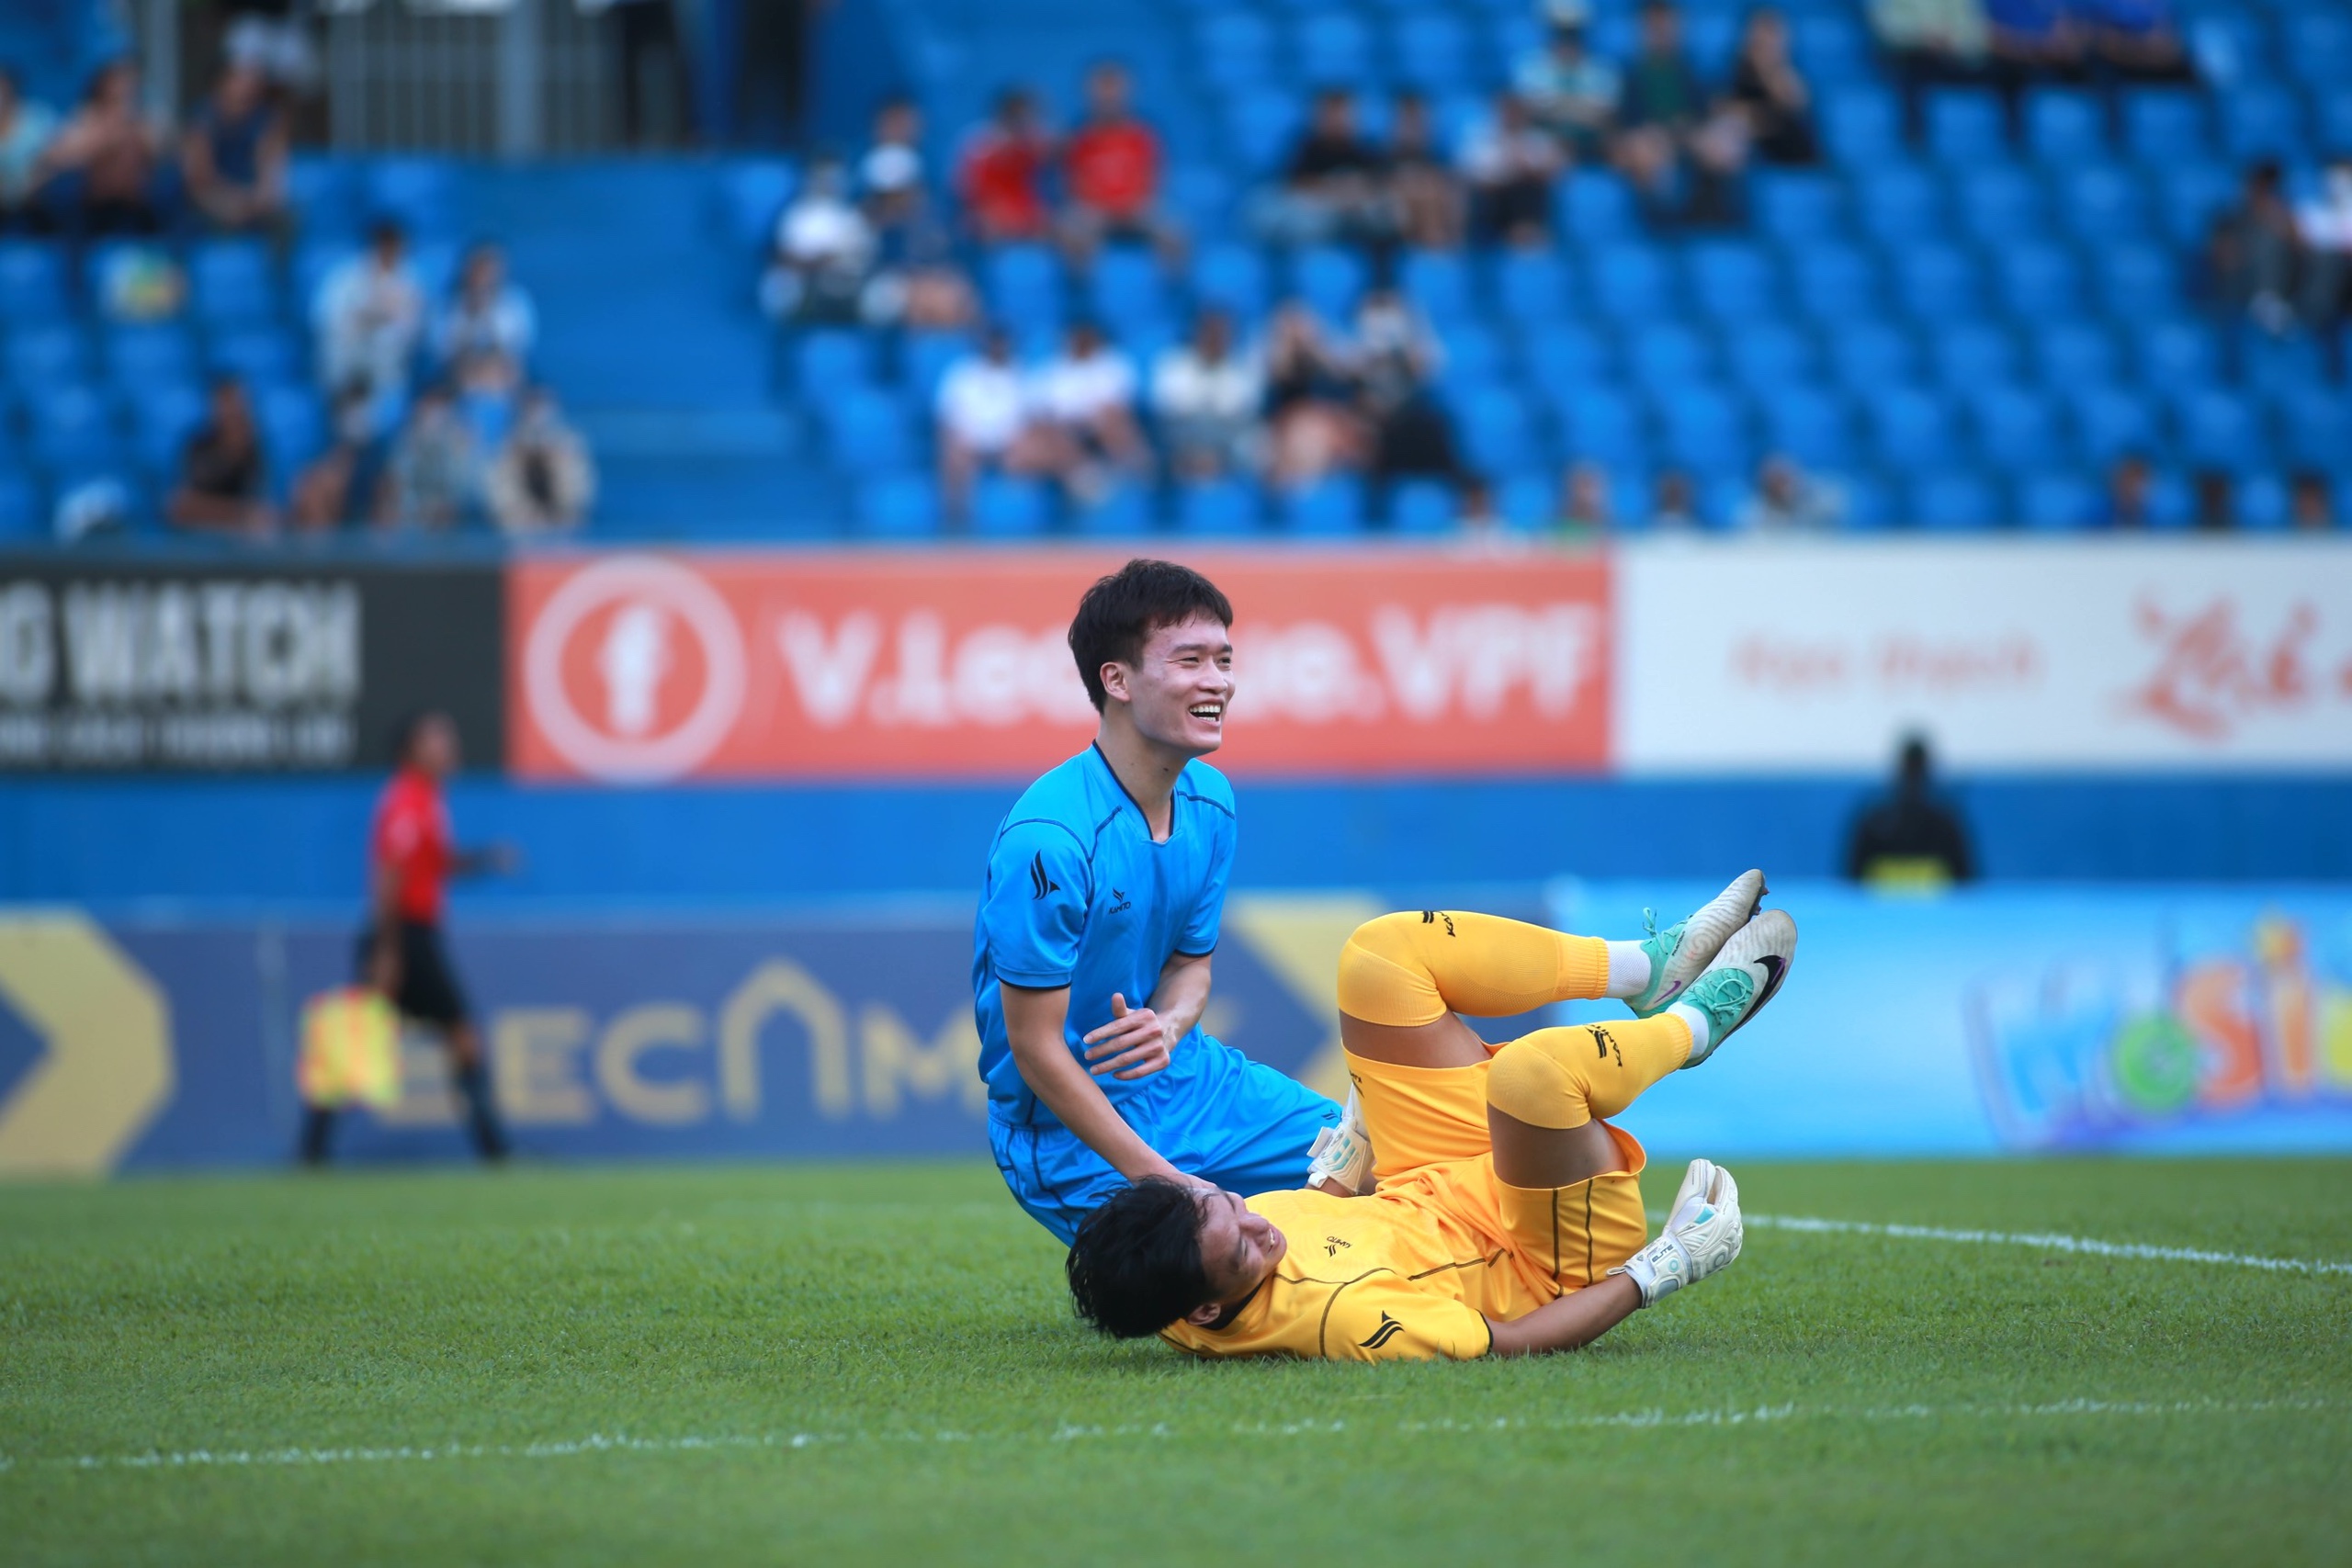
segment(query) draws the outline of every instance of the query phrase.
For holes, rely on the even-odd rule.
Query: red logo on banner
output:
[[[511,574],[512,765],[523,775],[635,781],[682,777],[1012,776],[1043,770],[1084,744],[1095,723],[1064,637],[1083,589],[1118,558],[1083,552],[922,556],[616,557],[519,563]],[[1263,553],[1196,560],[1234,600],[1237,689],[1230,740],[1214,761],[1243,773],[1415,774],[1599,769],[1608,756],[1608,569],[1600,559],[1534,555],[1509,559],[1381,552],[1350,556]]]

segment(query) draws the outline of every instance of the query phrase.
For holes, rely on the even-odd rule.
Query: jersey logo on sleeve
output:
[[[1383,1310],[1377,1326],[1371,1336],[1360,1343],[1361,1348],[1374,1349],[1382,1348],[1396,1335],[1402,1331],[1403,1325]]]
[[[1060,890],[1058,884],[1050,879],[1044,865],[1041,852],[1033,858],[1030,874],[1035,898],[1043,899],[1050,894]]]

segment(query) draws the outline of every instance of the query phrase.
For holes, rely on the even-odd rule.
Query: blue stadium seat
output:
[[[1255,321],[1265,310],[1268,295],[1264,260],[1256,250],[1237,244],[1226,243],[1204,247],[1195,262],[1193,276],[1193,293],[1200,303],[1226,310],[1245,322]]]
[[[1928,360],[1944,389],[1961,396],[1993,386],[2005,386],[2018,379],[2022,358],[2018,342],[2007,330],[1984,321],[1962,320],[1925,333]]]
[[[1671,279],[1664,254],[1653,246],[1629,242],[1600,245],[1591,254],[1591,283],[1594,303],[1601,312],[1621,321],[1651,321],[1667,313],[1672,309]]]
[[[1150,494],[1141,483],[1121,482],[1088,504],[1072,503],[1070,525],[1079,535],[1092,537],[1128,537],[1148,533],[1151,524]]]
[[[2278,410],[2285,450],[2290,463],[2342,476],[2352,475],[2352,396],[2340,393],[2306,396]]]
[[[1106,247],[1094,257],[1086,280],[1091,312],[1095,319],[1123,331],[1128,322],[1164,320],[1169,314],[1167,293],[1159,261],[1149,248],[1123,244]]]
[[[2157,321],[2143,330],[2137,344],[2141,378],[2153,390],[2167,396],[2185,396],[2209,389],[2220,378],[2220,349],[2212,330],[2202,322],[2182,319]]]
[[[2072,469],[2051,469],[2026,475],[2015,486],[2017,521],[2026,529],[2041,532],[2068,532],[2090,527],[2098,516],[2099,492],[2098,485],[2085,474]]]
[[[1792,7],[1792,52],[1801,70],[1823,90],[1863,83],[1871,78],[1874,62],[1871,38],[1853,15],[1845,8],[1816,5]]]
[[[287,480],[318,457],[326,446],[326,419],[318,395],[307,387],[279,386],[260,387],[253,395],[256,422],[271,469],[280,481]]]
[[[1497,509],[1509,524],[1519,529],[1532,530],[1544,527],[1553,518],[1555,485],[1550,476],[1541,472],[1530,470],[1505,476],[1496,487]]]
[[[2283,530],[2290,524],[2290,505],[2287,486],[2275,473],[2258,472],[2241,476],[2236,484],[2235,505],[2240,526],[2251,532],[2270,532]]]
[[[133,391],[158,382],[185,382],[195,378],[198,360],[194,341],[185,330],[174,325],[118,326],[105,333],[100,342],[100,357],[110,378],[119,387]]]
[[[1860,404],[1871,429],[1880,464],[1894,468],[1917,468],[1951,463],[1959,456],[1956,423],[1948,401],[1940,395],[1917,389],[1900,387],[1881,389]]]
[[[1015,330],[1051,330],[1059,325],[1062,312],[1063,281],[1060,261],[1053,250],[1042,244],[1022,243],[999,246],[987,254],[983,268],[984,288],[991,312]]]
[[[1907,486],[1908,517],[1919,529],[1930,531],[1967,531],[1992,527],[2001,521],[2007,509],[1994,485],[1975,470],[1955,468],[1935,470],[1917,477]]]
[[[2280,339],[2262,331],[2244,332],[2238,344],[2240,379],[2247,389],[2268,404],[2278,407],[2301,398],[2321,393],[2327,372],[2321,344],[2306,333]]]
[[[2093,252],[2099,274],[2098,295],[2100,305],[2111,318],[2120,321],[2141,321],[2175,313],[2183,306],[2186,292],[2179,262],[2165,251],[2153,244],[2119,243]]]
[[[2290,10],[2280,17],[2282,56],[2289,72],[2314,89],[2342,89],[2352,81],[2352,16],[2340,9],[2315,6]]]
[[[1743,412],[1733,399],[1709,389],[1689,389],[1660,400],[1656,407],[1666,456],[1705,478],[1727,474],[1746,474],[1753,466],[1755,456]]]
[[[1853,468],[1858,457],[1853,421],[1843,400],[1826,393],[1800,389],[1784,390],[1757,401],[1769,448],[1790,457],[1809,468],[1834,473]]]
[[[1769,169],[1758,169],[1750,178],[1750,209],[1757,231],[1785,247],[1797,248],[1820,240],[1842,238],[1849,223],[1843,188],[1834,177],[1820,173]]]
[[[1733,378],[1752,398],[1763,401],[1818,379],[1819,355],[1812,336],[1799,330],[1770,320],[1723,334],[1723,348]]]
[[[415,236],[439,236],[448,231],[457,183],[448,161],[429,157],[395,156],[381,159],[368,167],[365,176],[368,211],[396,217]]]
[[[1867,167],[1900,154],[1903,148],[1900,108],[1893,94],[1882,85],[1849,86],[1822,96],[1820,127],[1824,144],[1836,162],[1855,168]]]
[[[2209,389],[2183,398],[2177,405],[2177,423],[2181,452],[2189,463],[2200,468],[2218,468],[2239,474],[2267,462],[2270,451],[2267,434],[2255,403],[2238,392]]]
[[[2153,229],[2146,192],[2129,164],[2098,163],[2053,171],[2053,208],[2061,228],[2073,239],[2091,249],[2144,238]]]
[[[1373,59],[1371,33],[1362,19],[1345,11],[1315,11],[1300,17],[1296,25],[1295,54],[1301,77],[1311,85],[1352,85],[1363,82],[1372,75]]]
[[[1685,264],[1695,300],[1702,312],[1735,328],[1767,316],[1777,304],[1778,281],[1769,254],[1750,243],[1706,242],[1694,244],[1686,252]]]
[[[1227,102],[1227,136],[1244,175],[1253,178],[1267,176],[1280,168],[1293,147],[1304,119],[1304,107],[1296,92],[1277,86],[1259,85],[1239,91]]]
[[[1359,251],[1336,245],[1316,245],[1304,248],[1294,256],[1290,271],[1292,290],[1329,322],[1345,322],[1351,319],[1368,278],[1366,265]]]
[[[2207,84],[2223,88],[2242,81],[2265,79],[2275,72],[2277,50],[2267,19],[2256,13],[2252,6],[2224,2],[2199,6],[2185,20],[2184,31],[2198,74]]]
[[[2231,203],[2238,192],[2240,181],[2236,173],[2220,164],[2206,163],[2176,166],[2158,186],[2160,215],[2165,235],[2184,250],[2203,244],[2214,216]]]
[[[2085,459],[2104,467],[2128,453],[2150,453],[2156,438],[2156,423],[2149,399],[2142,391],[2111,386],[2096,386],[2062,391],[2070,407],[2077,450]]]
[[[1983,312],[1985,302],[1980,266],[1972,254],[1952,245],[1920,244],[1897,253],[1894,258],[1897,299],[1913,318],[1923,324],[1946,321]]]
[[[1322,536],[1349,535],[1362,531],[1365,518],[1365,503],[1362,482],[1351,475],[1332,475],[1310,484],[1287,491],[1280,498],[1280,514],[1287,531],[1295,535]]]
[[[274,261],[267,247],[257,240],[211,239],[198,243],[188,256],[187,268],[191,297],[196,315],[206,323],[223,325],[272,321],[280,314],[282,301]]]
[[[817,405],[831,430],[833,457],[840,468],[854,474],[873,475],[911,468],[918,459],[905,405],[895,393],[859,384],[828,396]]]
[[[1441,378],[1447,386],[1465,389],[1501,380],[1509,375],[1510,355],[1504,339],[1492,330],[1477,322],[1464,321],[1453,324],[1442,333],[1443,359]]]
[[[983,476],[974,488],[970,512],[971,531],[979,537],[1024,538],[1044,535],[1050,526],[1052,513],[1051,498],[1046,486],[1038,479],[994,474]]]
[[[1255,486],[1239,479],[1225,479],[1179,485],[1176,493],[1175,525],[1183,533],[1198,535],[1238,535],[1255,532],[1260,525],[1260,496]]]
[[[1453,487],[1439,479],[1415,479],[1397,484],[1389,497],[1388,512],[1391,527],[1399,534],[1426,536],[1448,532],[1453,525],[1457,508]]]
[[[1432,322],[1450,323],[1474,311],[1471,286],[1466,266],[1459,253],[1414,250],[1406,254],[1398,268],[1398,280],[1405,294]]]
[[[2105,107],[2096,94],[2079,89],[2041,87],[2030,90],[2025,102],[2024,127],[2026,145],[2034,158],[2044,164],[2061,170],[2105,156],[2108,138]]]
[[[1467,393],[1455,404],[1456,424],[1463,447],[1475,468],[1489,474],[1539,462],[1543,457],[1535,423],[1524,400],[1516,393],[1499,385],[1488,385]]]
[[[940,382],[949,367],[976,350],[976,341],[967,333],[953,331],[922,331],[907,333],[900,341],[899,378],[921,409],[931,409]]]
[[[874,338],[863,332],[843,327],[811,330],[799,335],[790,348],[795,384],[804,397],[816,400],[834,395],[845,389],[866,384],[874,378]]]
[[[164,477],[175,471],[185,443],[208,418],[207,398],[192,382],[155,385],[129,404],[132,428],[132,448],[136,459],[153,474]]]
[[[855,517],[859,532],[868,536],[887,538],[922,538],[939,533],[940,509],[935,485],[928,477],[908,472],[880,474],[861,483],[856,491]]]
[[[1837,243],[1815,245],[1792,261],[1792,278],[1796,303],[1806,317],[1833,332],[1883,310],[1885,303],[1883,275],[1874,255],[1856,245]]]
[[[1220,164],[1186,161],[1170,164],[1164,184],[1165,197],[1174,220],[1198,242],[1222,235],[1228,229],[1236,184]]]
[[[1505,315],[1523,328],[1555,321],[1568,313],[1571,304],[1569,274],[1558,256],[1549,251],[1506,251],[1495,263],[1494,279],[1497,298]]]
[[[2007,142],[2002,107],[1998,96],[1989,90],[1959,88],[1931,89],[1926,99],[1926,143],[1932,155],[1941,162],[1958,167],[1978,166],[2007,156]]]
[[[208,367],[212,373],[236,376],[254,387],[304,379],[303,357],[295,340],[283,330],[263,326],[251,326],[210,335],[207,344]]]
[[[2135,159],[2151,171],[2161,173],[2184,163],[2202,161],[2211,153],[2204,101],[2193,91],[2139,89],[2123,97],[2124,144]]]
[[[2034,175],[2012,164],[1996,164],[1957,171],[1953,178],[1965,235],[1991,251],[2018,243],[2038,242],[2051,226],[2042,184]]]
[[[1612,341],[1589,326],[1557,323],[1538,329],[1528,341],[1527,362],[1532,380],[1556,408],[1564,408],[1599,385],[1614,385],[1619,363]]]
[[[1861,322],[1826,336],[1824,342],[1834,375],[1846,392],[1864,403],[1888,389],[1908,386],[1919,378],[1921,361],[1917,342],[1909,333],[1882,322]]]
[[[0,470],[0,540],[28,542],[42,537],[45,532],[38,491],[28,476],[15,471]]]
[[[1258,84],[1272,75],[1275,47],[1272,26],[1255,12],[1238,9],[1219,9],[1200,17],[1195,23],[1196,58],[1206,81],[1215,87],[1229,88]]]
[[[1712,377],[1716,366],[1713,341],[1696,331],[1669,321],[1624,333],[1624,355],[1635,383],[1654,397],[1669,396],[1686,387]]]
[[[2316,141],[2320,145],[2338,148],[2352,147],[2352,89],[2340,87],[2332,92],[2322,93],[2314,106]]]
[[[1985,460],[2008,470],[2017,470],[2044,466],[2063,456],[2057,404],[2049,395],[2004,387],[1983,390],[1969,400],[1979,448]]]
[[[1395,37],[1396,78],[1427,93],[1442,94],[1470,84],[1474,75],[1474,56],[1467,29],[1457,17],[1446,12],[1415,9],[1401,17]]]
[[[2301,154],[2309,147],[2309,131],[2300,100],[2290,91],[2265,84],[2248,83],[2224,95],[2219,103],[2222,144],[2230,155],[2242,163],[2267,157],[2290,157]]]
[[[46,387],[39,397],[29,400],[27,408],[30,452],[38,463],[51,468],[99,468],[120,462],[123,446],[107,400],[94,389],[82,383],[62,383]]]
[[[1641,418],[1632,401],[1616,393],[1593,391],[1558,408],[1564,456],[1569,460],[1589,460],[1611,467],[1635,467],[1645,462],[1649,453]]]
[[[68,309],[65,268],[62,248],[51,243],[24,240],[0,240],[0,319],[12,323],[52,321]]]
[[[1625,182],[1615,174],[1583,168],[1563,177],[1555,186],[1555,220],[1557,231],[1577,243],[1587,245],[1632,238],[1641,228],[1633,196]]]
[[[763,159],[739,163],[723,172],[717,188],[715,204],[721,233],[733,248],[748,254],[769,248],[780,215],[797,186],[794,166],[782,160]],[[355,237],[346,233],[329,236],[331,243],[346,246]]]
[[[1999,300],[2013,318],[2024,321],[2048,321],[2076,315],[2084,310],[2084,281],[2080,265],[2072,251],[2055,245],[2021,243],[2001,250],[1996,257]]]
[[[2068,320],[2046,323],[2028,338],[2028,347],[2041,383],[2049,389],[2059,392],[2111,385],[2120,377],[2124,362],[2112,331],[2095,321]]]
[[[1859,225],[1863,233],[1892,250],[1945,237],[1950,231],[1946,196],[1940,183],[1928,171],[1909,163],[1887,163],[1860,179],[1856,188]]]

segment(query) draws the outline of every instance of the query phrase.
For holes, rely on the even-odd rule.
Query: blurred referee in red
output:
[[[469,1105],[472,1137],[483,1160],[503,1160],[508,1147],[492,1100],[481,1041],[447,953],[442,931],[447,886],[451,877],[512,870],[518,857],[510,846],[495,845],[467,852],[456,849],[443,784],[459,762],[459,744],[455,724],[445,713],[426,712],[405,723],[397,740],[398,770],[378,801],[370,831],[370,924],[358,942],[357,962],[361,979],[390,998],[401,1017],[438,1032],[452,1059],[453,1075]],[[334,1111],[313,1107],[305,1124],[300,1154],[308,1164],[325,1161]]]

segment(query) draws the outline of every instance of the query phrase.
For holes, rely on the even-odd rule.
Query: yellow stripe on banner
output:
[[[48,912],[0,919],[0,998],[42,1039],[46,1054],[0,1107],[0,1176],[96,1176],[109,1172],[170,1100],[175,1089],[175,1064],[167,1001],[150,977],[96,924],[76,912]]]
[[[1356,927],[1385,911],[1371,894],[1295,896],[1252,894],[1231,898],[1225,918],[1254,953],[1272,968],[1302,1006],[1326,1027],[1325,1042],[1296,1076],[1313,1089],[1335,1100],[1343,1099],[1349,1088],[1340,1035],[1336,982],[1339,954]]]

